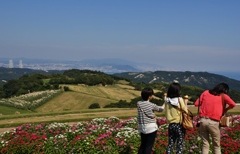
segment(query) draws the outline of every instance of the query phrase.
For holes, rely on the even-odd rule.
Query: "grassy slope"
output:
[[[40,107],[35,110],[38,112],[51,112],[56,111],[73,110],[77,110],[88,109],[89,105],[93,103],[99,103],[99,104],[101,108],[110,103],[115,103],[119,101],[120,100],[125,100],[129,102],[130,100],[139,96],[140,96],[140,91],[136,91],[133,87],[128,85],[116,84],[117,85],[105,86],[96,86],[74,85],[61,85],[64,86],[68,86],[72,91],[65,92],[51,100],[47,103]]]
[[[0,115],[4,115],[15,114],[16,111],[22,113],[20,114],[25,113],[32,113],[26,110],[23,110],[15,108],[3,106],[0,106]]]

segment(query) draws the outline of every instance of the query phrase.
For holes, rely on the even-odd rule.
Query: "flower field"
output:
[[[116,117],[111,117],[107,118],[98,118],[88,121],[80,122],[74,125],[70,125],[62,123],[25,124],[17,127],[13,130],[1,134],[0,139],[0,153],[5,154],[70,154],[136,154],[140,143],[140,136],[137,130],[136,117],[122,120]],[[221,128],[221,137],[222,154],[240,154],[240,115],[234,115],[235,123],[233,127],[227,128]],[[160,124],[157,136],[153,150],[153,153],[164,154],[168,141],[168,137],[167,126],[165,118],[158,118],[158,123]],[[187,131],[185,139],[184,149],[184,153],[194,153],[198,154],[201,150],[201,140],[198,135],[198,131],[196,127],[193,131]]]
[[[47,91],[42,91],[29,93],[24,95],[17,96],[10,98],[4,98],[0,99],[0,105],[12,107],[22,109],[34,109],[40,106],[55,96],[62,92],[61,90],[45,90]]]

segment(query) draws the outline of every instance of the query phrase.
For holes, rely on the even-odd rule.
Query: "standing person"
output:
[[[166,98],[165,99],[165,114],[168,125],[169,123],[168,130],[168,145],[166,150],[166,154],[171,154],[173,150],[176,141],[176,153],[178,154],[182,154],[183,152],[183,147],[184,139],[186,131],[182,124],[182,115],[181,111],[180,111],[175,108],[180,108],[188,113],[187,106],[184,101],[180,96],[181,91],[181,87],[179,83],[173,82],[175,83],[171,83],[168,89]]]
[[[163,107],[158,106],[155,104],[150,102],[154,93],[152,89],[150,88],[144,88],[141,93],[142,101],[137,102],[138,115],[137,120],[138,118],[138,131],[140,132],[141,138],[141,143],[140,147],[138,151],[138,154],[151,154],[153,145],[154,145],[155,140],[157,132],[158,127],[156,123],[156,118],[154,112],[155,111],[161,112],[163,111]]]
[[[229,110],[235,107],[236,103],[227,95],[229,90],[229,86],[225,83],[221,83],[217,85],[212,89],[210,90],[205,90],[196,101],[194,104],[196,106],[200,106],[199,117],[200,115],[200,124],[199,131],[203,142],[202,146],[202,150],[201,154],[208,154],[210,145],[209,146],[210,140],[209,136],[211,136],[212,140],[214,154],[221,154],[220,139],[220,130],[219,123],[221,116]],[[221,94],[223,94],[223,98],[225,103],[229,106],[223,111],[222,97]],[[199,101],[200,98],[200,104]]]

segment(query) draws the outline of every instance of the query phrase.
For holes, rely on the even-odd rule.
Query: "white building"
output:
[[[19,63],[19,68],[23,68],[22,60],[20,60]]]
[[[13,68],[14,67],[13,60],[9,60],[9,68]]]

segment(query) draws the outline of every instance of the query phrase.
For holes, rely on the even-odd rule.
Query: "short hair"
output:
[[[149,97],[153,95],[154,93],[152,88],[144,88],[141,93],[141,96],[144,101],[146,101],[150,98]]]
[[[167,97],[171,98],[180,97],[181,89],[181,85],[179,83],[173,82],[175,83],[171,83],[168,89],[167,93]]]
[[[228,94],[229,90],[229,88],[228,84],[224,83],[220,83],[213,88],[214,89],[209,90],[210,93],[214,95],[220,95],[222,93]]]

